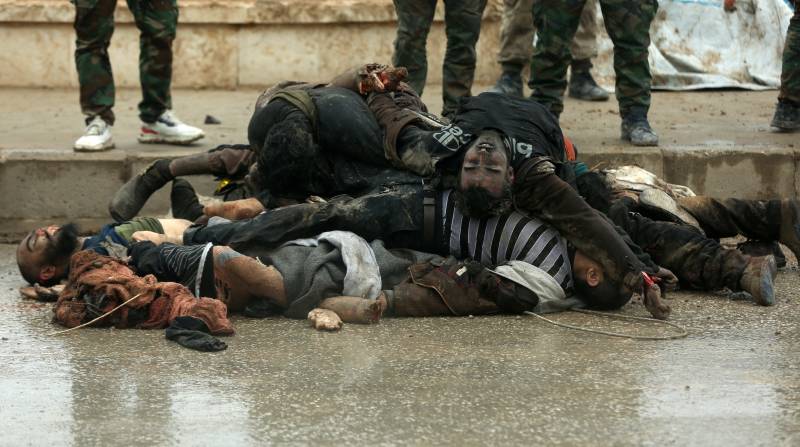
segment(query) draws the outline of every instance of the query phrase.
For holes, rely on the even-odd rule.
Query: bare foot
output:
[[[132,239],[137,242],[149,241],[157,245],[164,243],[172,243],[178,245],[183,245],[182,236],[170,236],[149,231],[137,231],[132,234]]]
[[[330,310],[324,309],[316,308],[310,311],[307,318],[313,327],[318,330],[335,331],[341,329],[343,322],[336,313]]]
[[[244,199],[208,205],[204,207],[204,214],[210,217],[217,216],[232,220],[240,220],[254,217],[265,210],[264,206],[255,198]]]

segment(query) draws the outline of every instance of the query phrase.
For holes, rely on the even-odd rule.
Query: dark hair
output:
[[[29,264],[24,267],[18,263],[21,274],[26,281],[31,284],[37,283],[45,287],[56,285],[65,275],[55,276],[45,280],[40,280],[39,275],[42,265],[53,265],[57,267],[63,265],[68,265],[71,256],[79,246],[79,230],[76,224],[69,223],[59,228],[43,251],[42,258],[38,264]]]
[[[493,197],[486,189],[476,186],[471,186],[464,190],[456,188],[454,192],[454,196],[456,205],[461,212],[468,217],[479,218],[491,217],[505,214],[509,212],[513,209],[513,202],[510,184],[507,182],[504,186],[500,197]]]
[[[580,175],[576,179],[576,183],[579,193],[591,207],[607,215],[611,206],[612,198],[611,189],[607,183],[605,177],[602,173],[594,171],[590,171]]]
[[[633,293],[622,287],[621,283],[605,278],[597,285],[593,287],[588,284],[585,280],[574,276],[573,281],[576,294],[592,308],[603,310],[611,310],[620,308],[628,303]]]
[[[276,124],[269,130],[263,146],[257,155],[258,172],[263,186],[272,191],[281,192],[286,189],[287,182],[295,185],[308,183],[312,177],[312,166],[319,152],[319,146],[315,143],[309,123],[298,120],[285,120]]]

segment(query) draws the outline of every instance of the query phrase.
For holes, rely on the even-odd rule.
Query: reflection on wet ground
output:
[[[49,306],[20,301],[16,290],[20,283],[10,246],[0,246],[0,423],[0,445],[50,444],[93,445],[185,444],[236,445],[275,443],[441,444],[652,445],[800,445],[800,306],[797,270],[780,273],[778,306],[766,308],[712,294],[673,293],[674,321],[691,330],[688,339],[669,341],[632,341],[559,329],[529,317],[387,320],[376,326],[349,325],[339,334],[317,333],[301,322],[282,319],[253,320],[234,318],[238,333],[228,340],[229,350],[214,354],[195,353],[166,341],[161,331],[84,330],[53,338]],[[553,317],[563,322],[640,333],[659,333],[661,329],[569,313]],[[627,307],[626,314],[645,315],[640,304]]]

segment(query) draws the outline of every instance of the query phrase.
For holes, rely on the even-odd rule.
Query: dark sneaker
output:
[[[771,306],[775,304],[774,287],[773,283],[777,273],[777,268],[775,260],[773,256],[769,255],[764,257],[752,257],[748,263],[740,279],[739,283],[742,289],[752,295],[756,303],[763,306]]]
[[[523,84],[521,75],[518,73],[512,73],[504,72],[493,87],[488,90],[490,92],[507,94],[509,96],[521,98],[523,95]]]
[[[609,98],[609,94],[606,90],[599,86],[593,78],[590,72],[574,72],[571,76],[569,84],[568,95],[573,98],[586,101],[607,101]]]
[[[136,216],[152,194],[163,186],[173,178],[169,170],[170,160],[157,160],[142,172],[131,179],[119,189],[109,204],[109,212],[113,219],[118,222],[124,222],[129,220]]]
[[[203,215],[203,207],[199,202],[197,195],[191,184],[183,179],[177,178],[172,181],[172,187],[170,197],[172,216],[179,219],[185,219],[193,222]]]
[[[800,130],[800,105],[796,105],[785,101],[779,101],[776,107],[775,113],[771,122],[771,126],[782,131],[791,131]]]
[[[623,119],[621,126],[621,140],[632,142],[631,143],[636,146],[658,146],[658,136],[651,128],[646,118],[640,118],[638,119]]]

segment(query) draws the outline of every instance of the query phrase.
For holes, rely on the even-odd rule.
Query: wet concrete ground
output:
[[[348,325],[339,333],[317,333],[299,321],[280,319],[256,320],[234,318],[238,334],[228,339],[229,349],[217,354],[197,353],[165,341],[162,331],[89,329],[54,337],[50,306],[21,301],[16,290],[22,282],[15,269],[12,246],[0,246],[0,445],[249,445],[271,443],[316,444],[361,444],[688,445],[707,446],[800,445],[800,276],[796,269],[781,272],[777,282],[778,304],[768,309],[717,294],[672,293],[673,321],[691,331],[687,339],[668,341],[633,341],[560,329],[530,317],[449,318],[386,320],[375,326]],[[661,327],[606,321],[580,314],[568,313],[552,317],[558,321],[637,334],[667,334]],[[622,313],[645,316],[641,305],[629,305]]]

